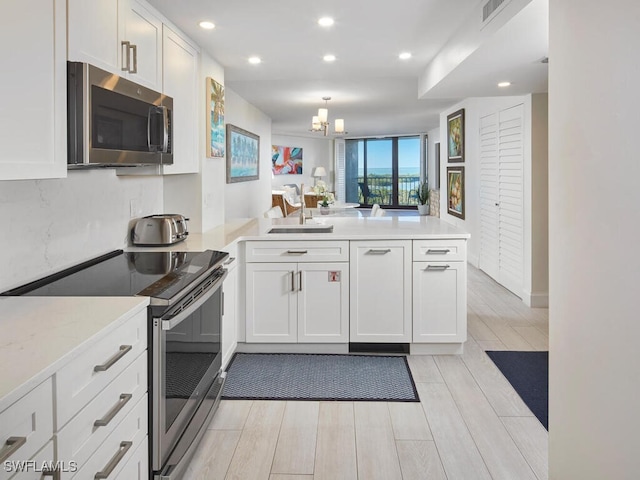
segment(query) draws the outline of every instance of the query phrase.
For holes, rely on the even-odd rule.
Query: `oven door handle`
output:
[[[222,283],[228,274],[227,270],[223,268],[223,274],[214,281],[208,288],[209,289],[199,297],[185,309],[177,315],[169,319],[161,319],[161,327],[164,331],[172,329],[178,325],[187,318],[195,311],[199,308],[221,287]]]

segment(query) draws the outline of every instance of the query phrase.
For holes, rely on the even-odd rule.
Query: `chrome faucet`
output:
[[[305,210],[304,189],[304,184],[301,183],[300,188],[300,200],[301,204],[299,222],[301,225],[305,224],[305,215],[304,210]]]

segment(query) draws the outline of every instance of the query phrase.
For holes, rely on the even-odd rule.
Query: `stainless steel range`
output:
[[[149,426],[151,479],[166,480],[180,479],[219,402],[224,380],[221,368],[221,325],[223,302],[223,282],[228,272],[222,266],[228,253],[208,250],[204,252],[124,252],[119,250],[2,294],[5,295],[62,296],[146,296],[150,298],[148,333],[149,337]]]

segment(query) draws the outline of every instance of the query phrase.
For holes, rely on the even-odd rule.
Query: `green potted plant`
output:
[[[426,181],[422,181],[419,185],[416,192],[417,196],[418,204],[418,210],[420,215],[428,215],[429,211],[429,202],[430,190]]]

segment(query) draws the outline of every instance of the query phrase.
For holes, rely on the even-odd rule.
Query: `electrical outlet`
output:
[[[141,203],[139,199],[131,199],[130,202],[130,218],[133,218],[141,216]]]

